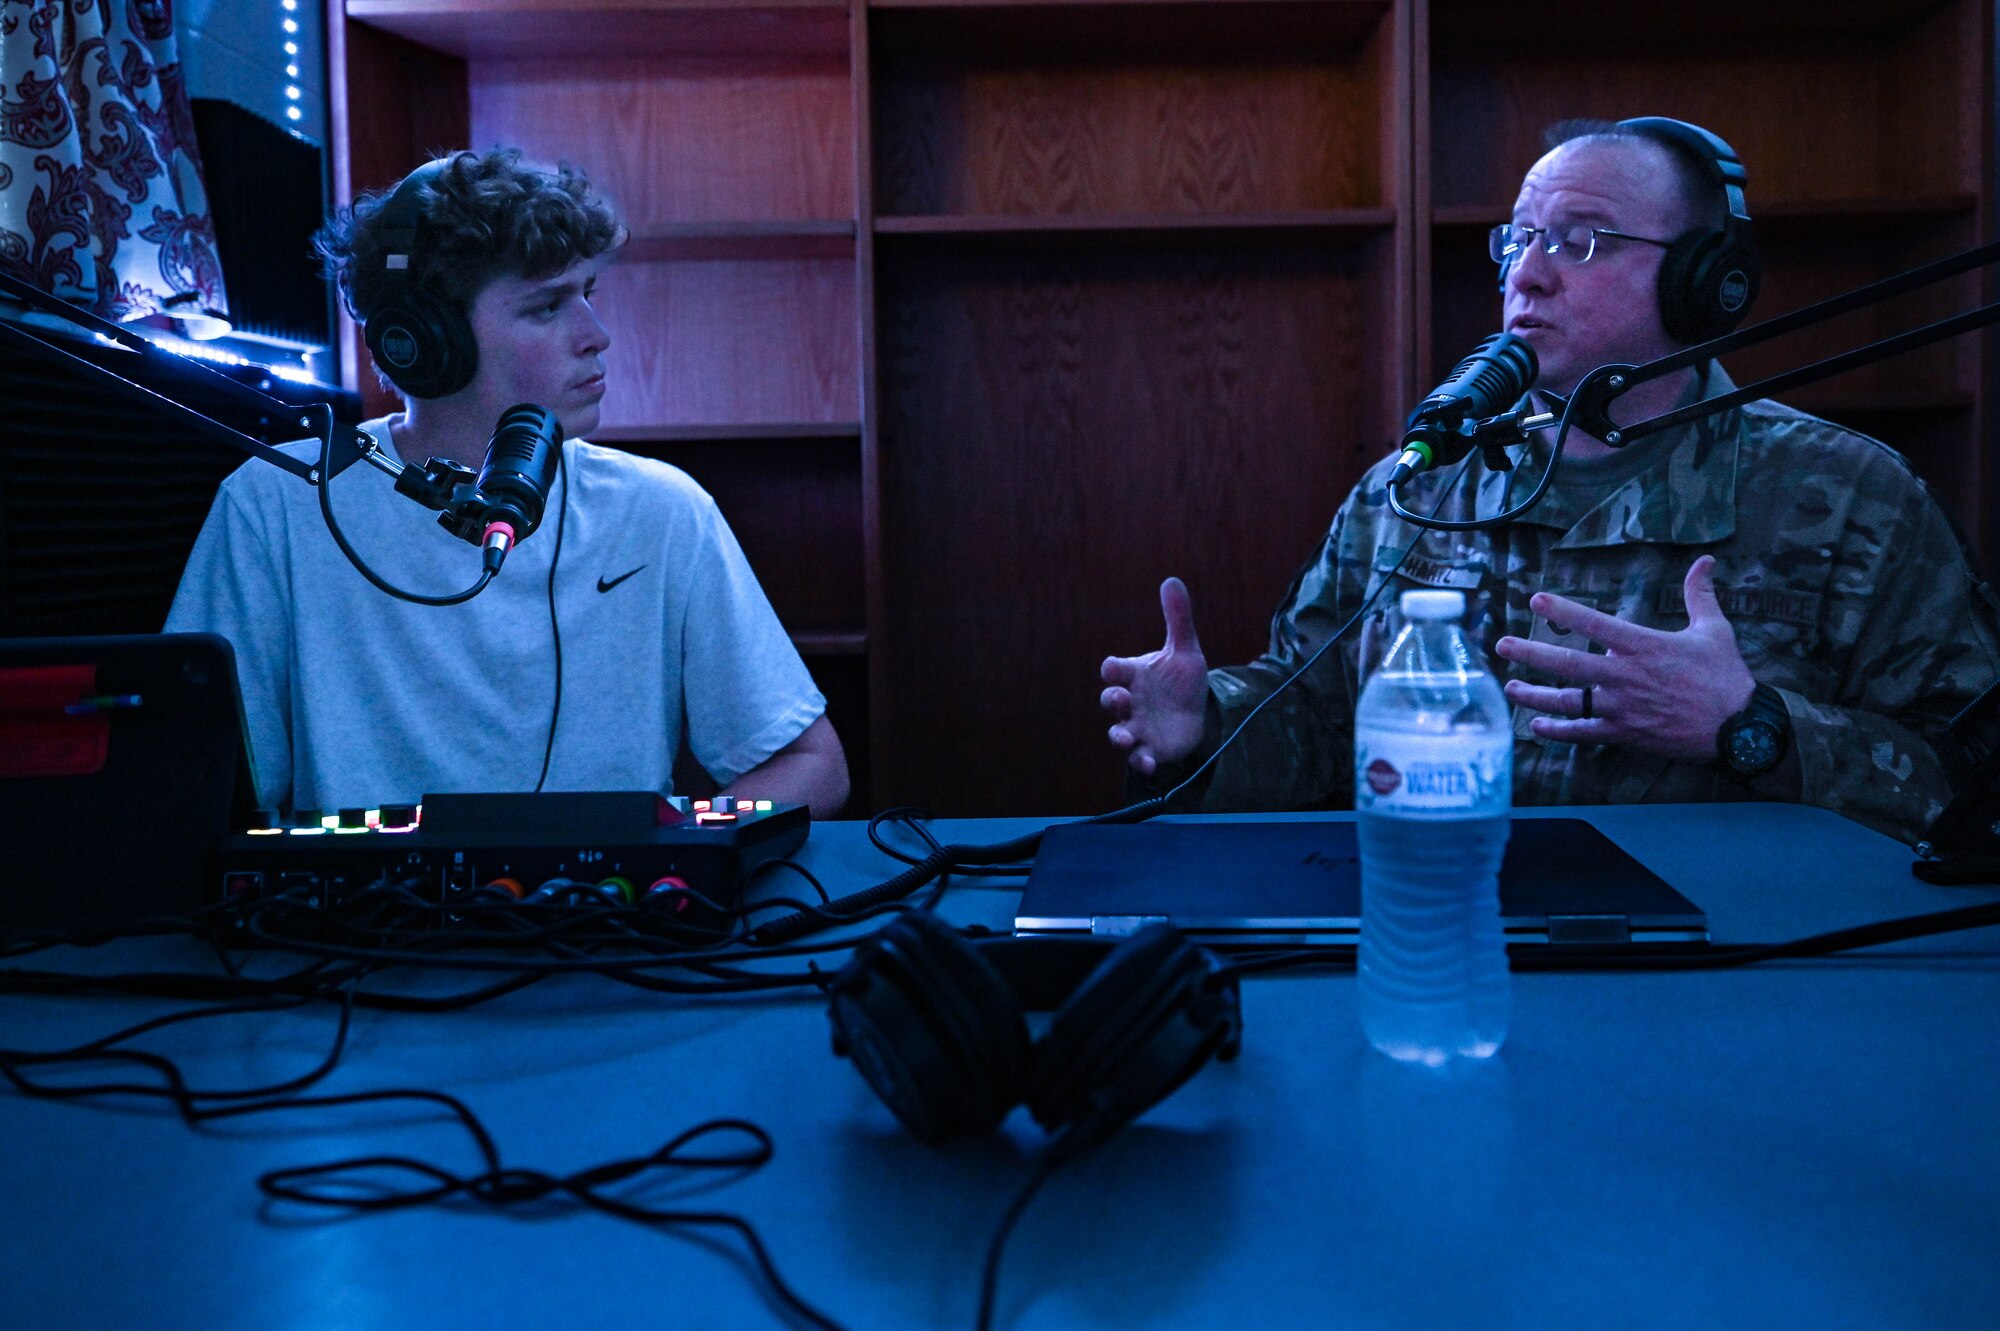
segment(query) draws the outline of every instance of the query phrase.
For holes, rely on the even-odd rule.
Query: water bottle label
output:
[[[1512,745],[1503,733],[1498,744],[1485,737],[1473,740],[1458,736],[1381,733],[1356,736],[1356,809],[1365,812],[1414,815],[1499,812],[1511,806]]]

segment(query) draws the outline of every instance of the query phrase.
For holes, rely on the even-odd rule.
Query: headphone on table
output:
[[[912,910],[863,943],[828,988],[835,1054],[848,1058],[907,1129],[927,1142],[994,1130],[1015,1104],[1025,1102],[1039,1124],[1071,1145],[1094,1145],[1176,1089],[1211,1059],[1233,1060],[1240,1046],[1241,1020],[1237,978],[1217,958],[1165,924],[1150,925],[1115,947],[1068,997],[1039,1041],[1031,1038],[1017,992],[975,945],[929,913]]]
[[[1664,327],[1676,340],[1691,344],[1708,341],[1732,330],[1748,312],[1760,286],[1761,268],[1743,195],[1748,175],[1735,151],[1721,137],[1688,122],[1662,117],[1645,117],[1618,121],[1618,127],[1662,145],[1692,164],[1723,194],[1728,213],[1719,227],[1692,228],[1676,238],[1663,257],[1658,278],[1658,295]]]
[[[376,313],[363,322],[364,338],[377,366],[398,388],[416,398],[440,398],[465,388],[475,376],[478,363],[477,342],[463,306],[411,277],[411,263],[423,222],[421,192],[449,168],[451,157],[430,161],[405,177],[385,204],[378,221],[386,248],[382,261],[389,288],[388,298]]]

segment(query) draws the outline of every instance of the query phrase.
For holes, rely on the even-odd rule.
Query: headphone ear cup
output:
[[[926,912],[909,912],[860,947],[830,986],[830,1008],[835,1054],[850,1057],[866,1081],[913,1134],[928,1142],[993,1130],[1019,1100],[1028,1075],[1031,1046],[1024,1016],[1001,975],[962,938]]]
[[[1234,1058],[1240,1041],[1241,1018],[1237,983],[1211,952],[1194,947],[1172,927],[1157,923],[1132,936],[1099,965],[1058,1013],[1036,1047],[1034,1068],[1026,1099],[1035,1118],[1048,1130],[1075,1127],[1091,1140],[1100,1140],[1174,1091],[1213,1057]]]
[[[413,397],[428,399],[446,396],[467,387],[477,371],[477,344],[466,315],[457,304],[412,286],[365,323],[364,338],[377,366],[400,389]]]
[[[1694,230],[1679,237],[1664,255],[1657,282],[1663,325],[1671,337],[1692,345],[1719,337],[1733,329],[1748,312],[1756,296],[1761,274],[1754,249],[1737,227]]]

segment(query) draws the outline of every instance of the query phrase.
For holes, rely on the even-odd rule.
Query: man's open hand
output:
[[[1603,655],[1506,636],[1495,645],[1498,655],[1563,682],[1560,688],[1509,680],[1504,689],[1511,702],[1547,714],[1531,721],[1536,736],[1576,744],[1620,744],[1682,760],[1699,761],[1715,757],[1717,733],[1723,721],[1746,706],[1756,686],[1714,592],[1713,557],[1705,555],[1695,561],[1685,577],[1684,592],[1690,623],[1685,630],[1666,632],[1632,624],[1546,592],[1530,599],[1530,608],[1554,626],[1576,632],[1607,649]],[[1585,688],[1590,690],[1589,718],[1585,718]]]
[[[1178,578],[1169,578],[1161,584],[1160,599],[1167,637],[1162,649],[1134,658],[1109,657],[1102,663],[1100,675],[1106,684],[1099,701],[1115,722],[1108,731],[1112,744],[1128,753],[1128,764],[1142,775],[1152,775],[1160,765],[1183,759],[1197,747],[1203,731],[1207,696],[1206,663],[1197,638],[1187,589]]]

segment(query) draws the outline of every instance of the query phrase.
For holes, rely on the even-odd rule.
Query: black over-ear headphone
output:
[[[364,322],[364,338],[376,364],[397,387],[414,398],[437,398],[459,391],[470,383],[478,367],[477,341],[461,304],[433,291],[410,275],[422,223],[420,200],[422,190],[444,172],[452,159],[442,158],[425,164],[405,177],[384,206],[377,222],[386,247],[382,259],[388,294],[381,308]]]
[[[1215,957],[1163,923],[1149,926],[1115,947],[1069,996],[1039,1041],[1031,1040],[1016,991],[978,948],[928,912],[909,912],[861,945],[829,987],[835,1053],[848,1057],[909,1131],[930,1142],[994,1129],[1016,1103],[1025,1101],[1037,1121],[1075,1147],[1100,1141],[1178,1087],[1212,1058],[1233,1059],[1239,1047],[1241,1024],[1237,980]]]
[[[1731,331],[1746,315],[1757,293],[1762,275],[1743,194],[1748,175],[1731,145],[1707,130],[1683,121],[1662,117],[1646,117],[1619,121],[1618,127],[1657,142],[1698,167],[1723,194],[1728,212],[1721,227],[1693,228],[1679,235],[1664,255],[1658,277],[1658,292],[1664,327],[1676,340],[1690,344],[1708,341]]]

